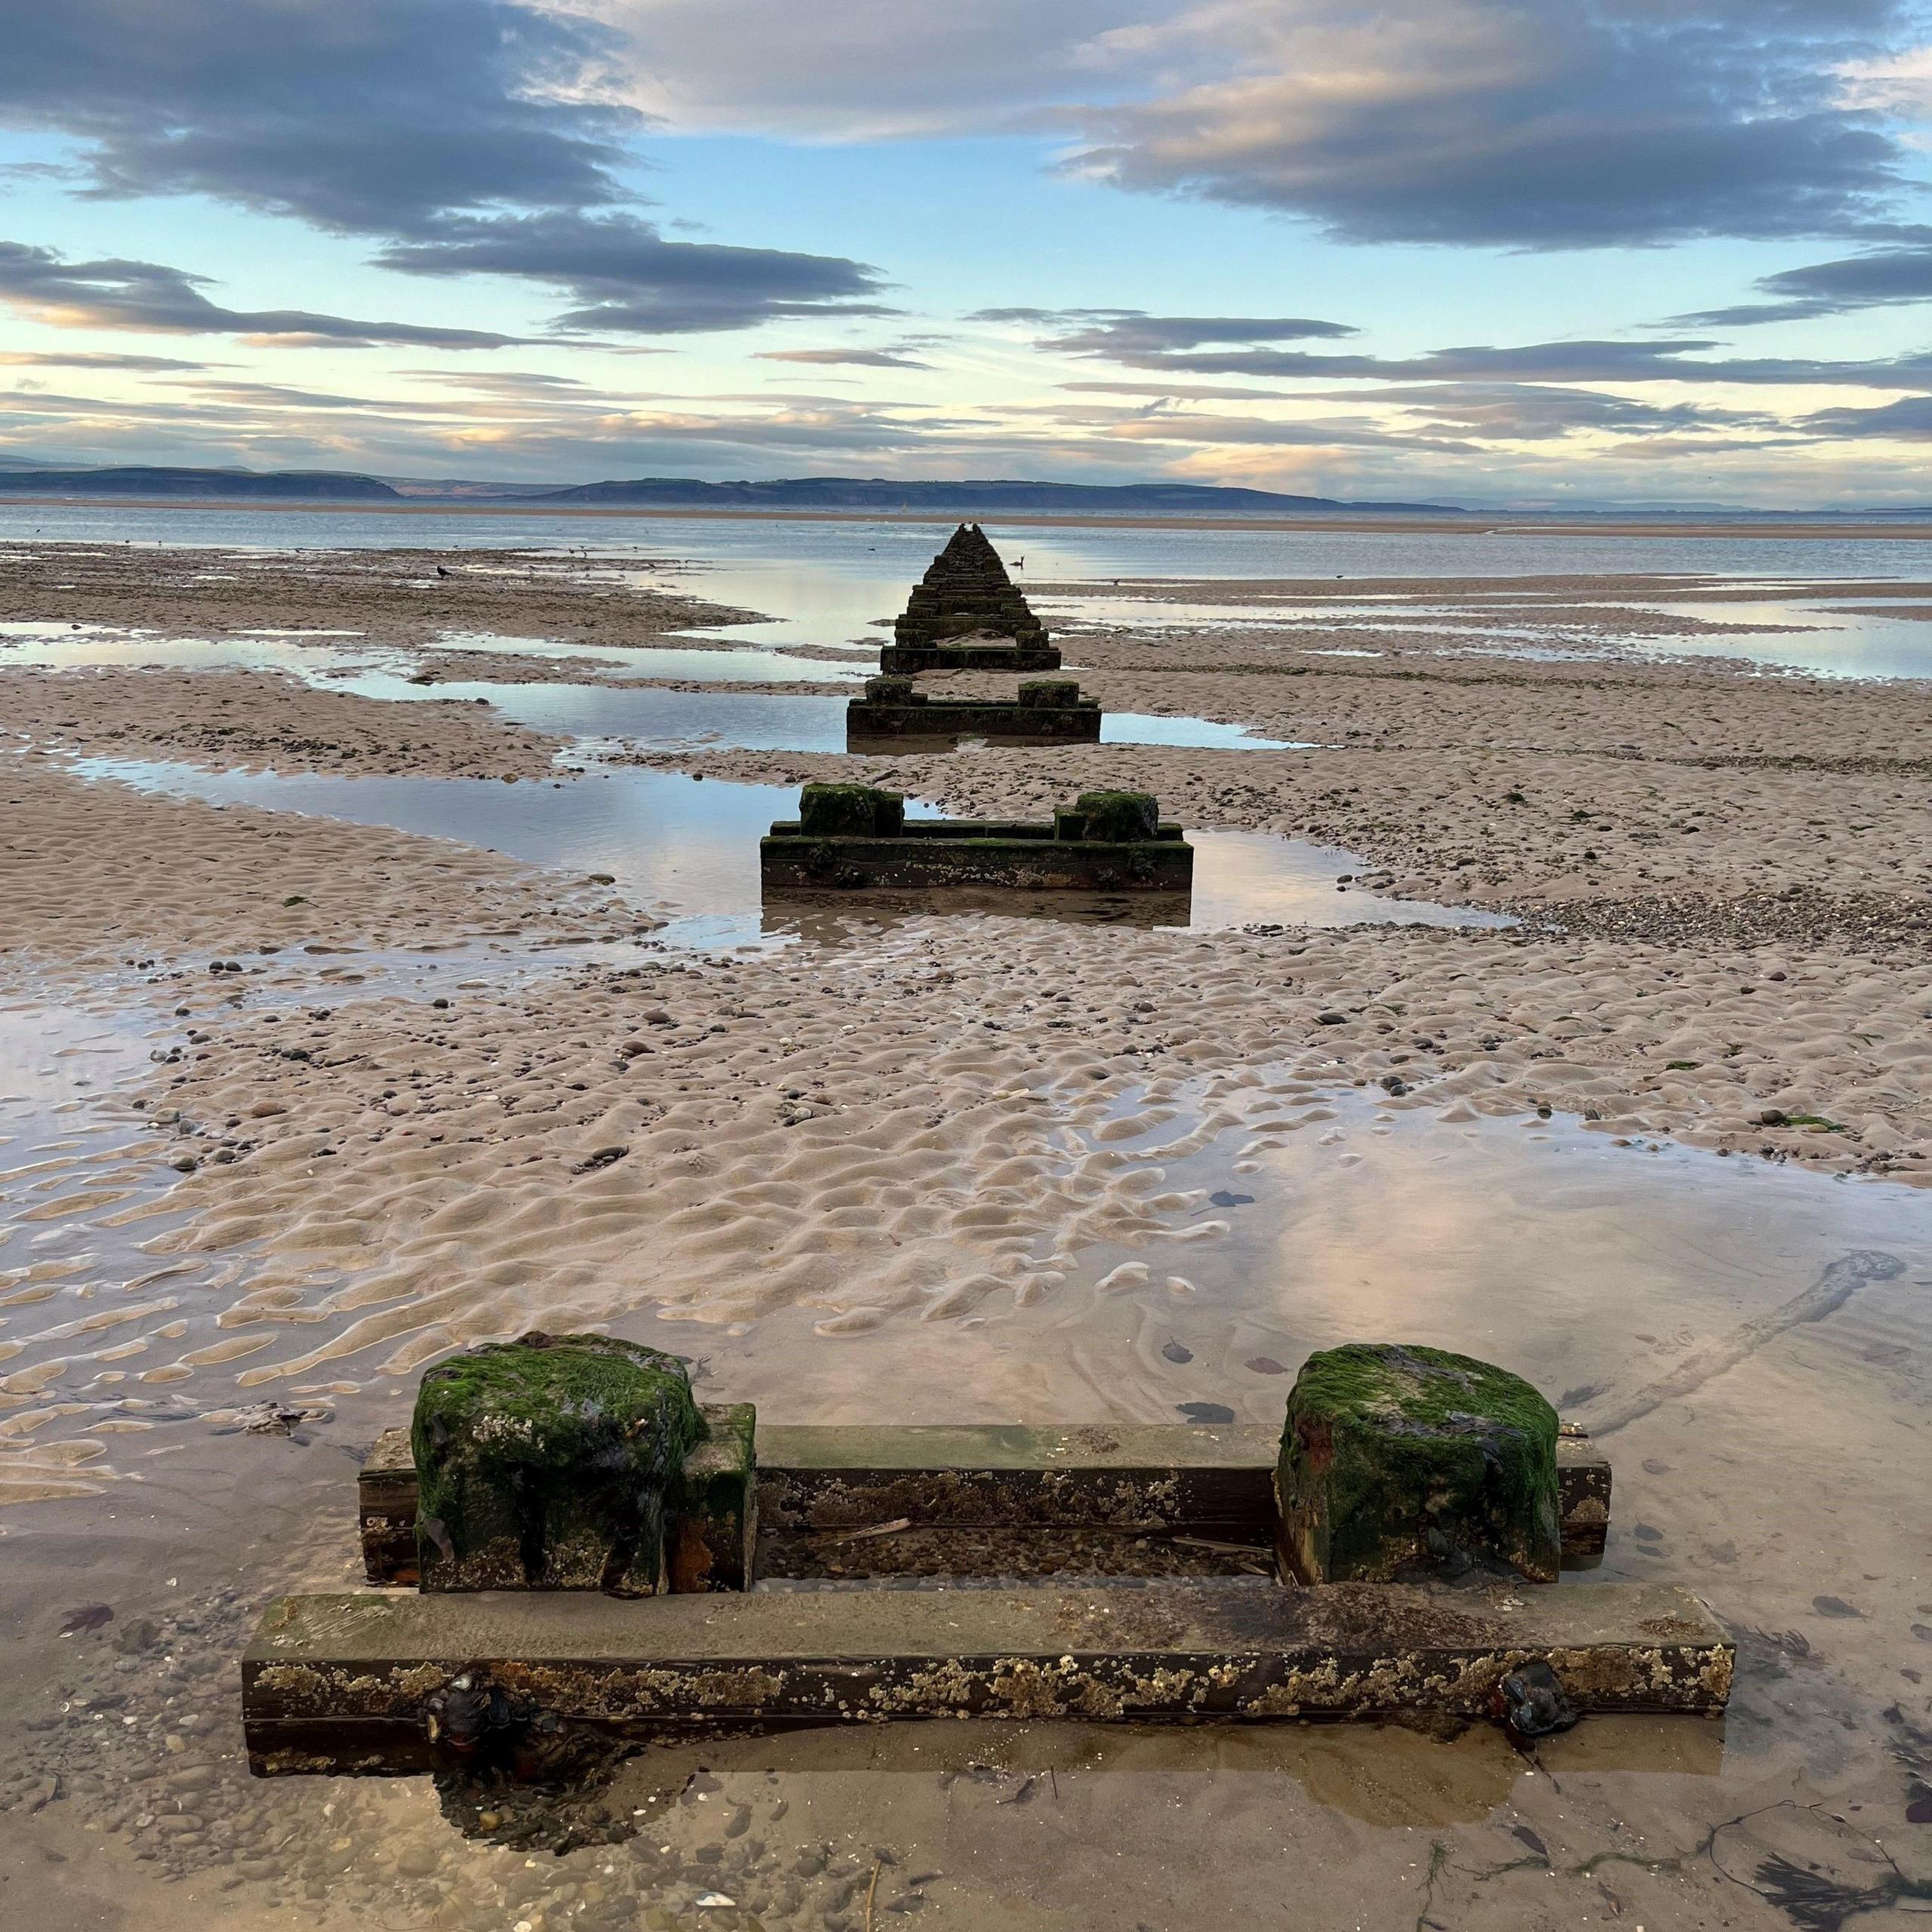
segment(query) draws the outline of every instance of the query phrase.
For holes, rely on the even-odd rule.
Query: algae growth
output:
[[[1561,1558],[1556,1452],[1558,1419],[1552,1407],[1521,1377],[1475,1358],[1432,1348],[1391,1344],[1353,1344],[1311,1355],[1290,1395],[1278,1469],[1284,1556],[1303,1581],[1387,1580],[1416,1564],[1460,1569],[1475,1562],[1502,1563],[1537,1581],[1555,1580]]]

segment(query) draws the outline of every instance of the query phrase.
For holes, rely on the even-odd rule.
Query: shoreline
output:
[[[1755,537],[1773,538],[1932,539],[1932,514],[1917,522],[1722,520],[1675,521],[1639,518],[1579,521],[1446,508],[1439,512],[1375,516],[1347,512],[1246,516],[1019,512],[694,507],[628,504],[589,505],[425,500],[397,503],[97,497],[42,497],[0,494],[0,506],[66,509],[105,509],[403,516],[541,516],[565,519],[611,517],[724,521],[860,522],[941,527],[968,521],[1017,528],[1100,528],[1386,534],[1433,532],[1457,536]],[[0,543],[29,543],[32,538],[10,537]]]

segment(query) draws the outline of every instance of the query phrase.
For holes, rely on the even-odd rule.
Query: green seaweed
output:
[[[1078,680],[1052,679],[1024,680],[1018,685],[1018,704],[1029,709],[1057,708],[1078,704],[1080,698]]]
[[[903,828],[904,817],[903,795],[859,784],[806,783],[801,790],[799,824],[804,835],[820,838],[897,835]]]
[[[1554,1580],[1561,1561],[1555,1409],[1526,1381],[1494,1365],[1444,1350],[1393,1344],[1352,1344],[1311,1356],[1290,1396],[1278,1471],[1284,1552],[1304,1581],[1386,1580],[1414,1564],[1500,1561],[1537,1580]]]
[[[703,1432],[683,1364],[646,1346],[601,1336],[530,1334],[514,1343],[486,1345],[432,1368],[420,1385],[411,1434],[419,1483],[417,1537],[420,1573],[425,1590],[500,1588],[602,1589],[620,1594],[653,1594],[663,1583],[666,1518],[676,1501],[685,1455]]]
[[[1152,793],[1124,791],[1094,791],[1078,794],[1069,813],[1065,814],[1069,824],[1077,817],[1080,827],[1078,832],[1057,831],[1056,836],[1080,838],[1092,842],[1135,843],[1154,838],[1158,827],[1158,804]],[[1056,814],[1057,828],[1062,815]]]

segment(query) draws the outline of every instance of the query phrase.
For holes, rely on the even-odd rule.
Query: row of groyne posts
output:
[[[901,794],[872,786],[808,784],[802,789],[798,820],[777,822],[761,846],[761,877],[768,894],[832,890],[937,892],[958,888],[1187,895],[1192,889],[1194,853],[1177,824],[1161,821],[1153,794],[1118,790],[1081,793],[1048,821],[908,820]],[[881,656],[881,671],[847,706],[848,749],[901,749],[972,737],[1006,744],[1097,743],[1102,708],[1059,672],[1062,657],[980,527],[961,524],[915,587]],[[917,685],[918,675],[940,671],[1018,675],[1017,697],[935,697]]]
[[[699,1404],[682,1360],[620,1337],[534,1334],[468,1349],[423,1374],[409,1423],[384,1433],[360,1469],[355,1494],[367,1589],[272,1602],[243,1661],[243,1715],[251,1767],[261,1775],[460,1770],[488,1780],[565,1778],[666,1737],[937,1717],[1189,1723],[1343,1718],[1493,1720],[1531,1740],[1594,1711],[1714,1714],[1729,1700],[1734,1646],[1706,1605],[1673,1585],[1561,1579],[1601,1563],[1610,1529],[1612,1471],[1600,1451],[1522,1377],[1478,1358],[1414,1343],[1352,1343],[1309,1355],[1277,1423],[809,1426],[761,1419],[749,1404]],[[964,878],[1139,884],[1134,865],[1184,865],[1189,848],[1143,794],[1084,793],[1043,826],[907,820],[897,794],[839,784],[806,787],[800,816],[763,841],[767,877],[805,884],[948,884]],[[926,669],[1057,669],[1059,659],[980,531],[963,526],[919,585],[860,707],[897,714],[944,709],[909,685]],[[1052,687],[1024,688],[1013,710],[1084,708]]]

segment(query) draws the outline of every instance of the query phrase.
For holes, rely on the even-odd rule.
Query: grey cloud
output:
[[[11,9],[0,72],[0,124],[55,131],[82,143],[91,192],[107,197],[192,192],[386,243],[385,264],[420,275],[499,273],[565,290],[578,303],[561,325],[656,334],[745,327],[789,314],[844,311],[875,285],[871,271],[844,258],[671,242],[626,207],[637,198],[621,177],[648,118],[609,96],[617,37],[579,11],[533,0],[343,0],[271,5],[232,0],[63,0]],[[261,331],[290,338],[346,339],[327,317],[307,331],[272,316]],[[382,335],[381,339],[463,346],[459,331]]]
[[[1902,148],[1877,115],[1843,105],[1838,69],[1895,53],[1912,40],[1914,0],[1393,0],[1367,14],[1353,0],[1251,0],[1251,5],[1192,8],[1146,43],[1148,60],[1164,55],[1183,76],[1153,96],[1077,115],[1090,143],[1070,165],[1130,190],[1183,192],[1305,217],[1345,240],[1552,248],[1648,244],[1699,235],[1815,235],[1880,218],[1902,180]]]
[[[1429,427],[1481,437],[1512,440],[1547,440],[1583,431],[1623,435],[1727,431],[1740,426],[1763,426],[1769,420],[1761,412],[1727,410],[1691,402],[1661,405],[1601,391],[1537,384],[1452,383],[1381,387],[1371,392],[1375,401],[1429,415]],[[1361,401],[1363,392],[1303,392],[1304,398]]]
[[[1106,37],[1171,16],[1179,0],[972,0],[967,5],[909,5],[899,0],[587,0],[590,8],[625,37],[632,97],[681,126],[855,139],[1035,128],[1053,103],[1083,97],[1111,65],[1100,47]]]
[[[0,114],[15,125],[48,128],[85,140],[96,187],[103,193],[200,192],[351,232],[390,232],[450,210],[505,205],[580,208],[620,198],[609,171],[623,160],[622,139],[642,124],[635,112],[555,92],[593,79],[612,43],[578,16],[512,0],[328,0],[327,5],[238,4],[233,0],[63,0],[11,9],[0,80]]]
[[[1457,454],[1474,454],[1476,445],[1449,438],[1415,432],[1360,419],[1287,420],[1145,411],[1113,418],[1072,418],[1085,426],[1102,426],[1105,435],[1122,441],[1175,443],[1211,446],[1369,448]]]
[[[572,400],[572,392],[588,392],[588,386],[578,378],[546,372],[525,371],[411,368],[398,371],[401,374],[473,391],[486,390],[499,394]]]
[[[1801,426],[1816,435],[1835,439],[1892,439],[1914,441],[1932,441],[1932,395],[1916,395],[1901,398],[1887,405],[1868,408],[1841,408],[1814,413],[1801,420]]]
[[[879,286],[875,271],[850,260],[777,250],[665,240],[651,223],[621,211],[595,215],[561,209],[528,214],[444,217],[379,253],[381,265],[414,275],[436,277],[485,273],[526,278],[568,290],[579,304],[557,318],[560,328],[666,334],[739,329],[780,318],[833,314],[878,316],[895,312],[863,298]]]
[[[49,249],[14,242],[0,242],[0,300],[33,312],[88,326],[189,334],[224,334],[303,344],[321,343],[355,346],[385,343],[460,349],[497,348],[526,340],[489,332],[397,322],[368,321],[301,310],[246,311],[222,307],[202,294],[210,279],[159,263],[118,258],[69,262]]]
[[[1065,382],[1057,386],[1062,390],[1072,392],[1143,395],[1165,401],[1215,400],[1219,401],[1253,400],[1281,401],[1300,392],[1281,388],[1263,389],[1235,386],[1094,380]]]
[[[847,365],[884,368],[929,369],[933,365],[890,349],[823,349],[758,352],[758,358],[796,365],[832,366]]]
[[[0,365],[12,367],[60,368],[144,373],[200,370],[217,366],[195,360],[146,355],[77,351],[74,352],[0,352]]]
[[[1932,300],[1932,246],[1907,247],[1882,249],[1783,271],[1762,278],[1755,285],[1767,300],[1718,309],[1681,318],[1695,326],[1721,327],[1813,318],[1873,307]]]
[[[1195,348],[1206,343],[1267,344],[1291,340],[1338,339],[1359,334],[1355,327],[1317,318],[1295,317],[1260,318],[1155,315],[1140,309],[1102,309],[1051,310],[1025,308],[982,309],[968,319],[1055,327],[1059,330],[1050,345],[1069,352],[1125,359],[1128,355]]]
[[[1206,353],[1113,353],[1109,358],[1137,370],[1201,376],[1241,376],[1291,380],[1364,378],[1383,380],[1497,380],[1529,383],[1697,382],[1770,385],[1820,383],[1906,387],[1932,377],[1932,352],[1867,361],[1712,356],[1724,345],[1712,338],[1682,337],[1651,340],[1589,340],[1500,346],[1475,345],[1452,347],[1406,358],[1269,349]],[[1064,346],[1051,338],[1042,347]]]

